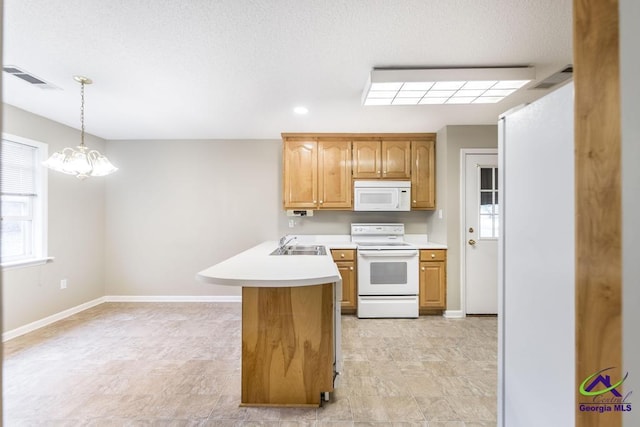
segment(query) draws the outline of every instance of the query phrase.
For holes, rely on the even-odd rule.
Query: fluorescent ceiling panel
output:
[[[498,67],[496,68],[464,68],[442,69],[375,69],[371,71],[363,96],[363,105],[417,105],[440,104],[477,104],[498,102],[522,87],[535,78],[535,70],[531,67],[524,67],[506,68]]]

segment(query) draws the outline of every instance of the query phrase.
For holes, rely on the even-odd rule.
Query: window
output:
[[[498,238],[499,222],[498,177],[498,169],[494,167],[479,167],[480,179],[480,186],[479,190],[480,202],[480,207],[479,211],[480,219],[479,223],[480,227],[480,238],[487,239],[494,239]]]
[[[2,266],[29,264],[37,261],[44,262],[47,256],[46,240],[47,186],[47,172],[41,164],[47,157],[47,146],[42,143],[3,133],[0,151],[1,227],[1,260]]]

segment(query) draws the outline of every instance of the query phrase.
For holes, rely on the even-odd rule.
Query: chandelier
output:
[[[96,150],[89,150],[85,144],[84,103],[85,84],[91,84],[92,80],[86,77],[80,76],[74,76],[74,79],[81,84],[81,108],[80,112],[81,124],[81,143],[75,148],[67,147],[60,151],[54,153],[47,161],[43,162],[45,166],[53,170],[67,174],[73,175],[82,180],[88,177],[103,176],[108,175],[118,170],[107,158]]]

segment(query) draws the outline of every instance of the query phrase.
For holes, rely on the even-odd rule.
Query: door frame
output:
[[[460,258],[460,307],[461,317],[466,317],[467,313],[466,306],[466,221],[466,159],[467,155],[477,155],[490,154],[498,155],[498,147],[494,148],[470,148],[460,149],[460,175],[459,179],[460,193],[459,230],[460,234],[459,238]]]

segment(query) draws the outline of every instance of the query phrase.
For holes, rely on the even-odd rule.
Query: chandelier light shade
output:
[[[81,143],[75,148],[68,147],[51,155],[43,164],[50,169],[67,174],[73,175],[82,180],[88,177],[105,176],[110,174],[118,170],[107,158],[96,150],[90,150],[85,144],[84,104],[85,100],[84,93],[86,84],[91,84],[92,80],[86,77],[80,76],[74,76],[74,79],[81,84]]]

